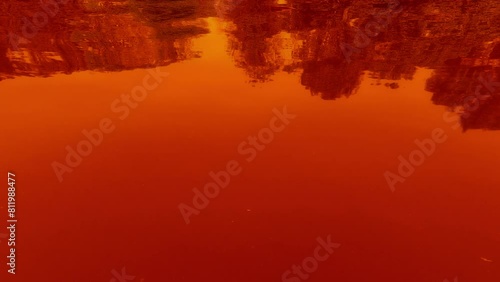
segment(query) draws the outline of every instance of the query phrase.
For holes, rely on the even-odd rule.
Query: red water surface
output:
[[[435,102],[427,81],[438,72],[418,65],[411,79],[399,80],[397,89],[384,86],[390,80],[374,77],[370,71],[361,72],[355,93],[328,100],[312,94],[300,72],[277,72],[266,82],[249,81],[248,70],[239,67],[233,53],[228,52],[227,22],[209,17],[206,21],[208,33],[190,40],[192,50],[202,52],[199,57],[159,67],[170,75],[122,120],[111,108],[113,101],[142,83],[150,67],[111,72],[85,70],[68,74],[55,73],[48,77],[20,77],[0,81],[2,170],[2,181],[6,182],[7,171],[15,171],[17,184],[17,267],[15,276],[7,273],[5,240],[1,238],[1,281],[119,281],[113,273],[125,270],[131,281],[200,281],[255,282],[282,281],[282,274],[314,253],[318,237],[330,238],[341,246],[308,277],[307,281],[455,281],[500,281],[500,177],[500,132],[477,122],[467,131],[442,118],[450,107]],[[222,171],[231,160],[237,161],[242,169],[209,205],[186,224],[179,209],[180,202],[192,206],[193,188],[200,188],[212,181],[208,173]],[[74,148],[85,138],[81,131],[98,128],[102,118],[110,118],[116,128],[76,167],[59,182],[52,166],[53,162],[65,163],[67,145]],[[438,127],[448,136],[413,174],[391,191],[384,175],[387,170],[397,173],[400,154],[406,159],[417,147],[413,141],[430,138]],[[240,144],[270,125],[274,109],[284,109],[296,116],[250,163],[237,149]],[[6,189],[1,195],[1,221],[6,219]]]

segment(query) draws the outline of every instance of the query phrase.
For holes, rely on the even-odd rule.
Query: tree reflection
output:
[[[234,26],[228,31],[229,51],[237,65],[245,70],[253,81],[268,81],[278,71],[301,72],[300,82],[313,94],[329,100],[354,94],[358,88],[363,73],[368,72],[371,78],[389,80],[386,85],[392,88],[398,88],[397,80],[405,79],[412,80],[417,68],[436,69],[436,73],[428,82],[427,90],[433,92],[433,102],[453,108],[459,105],[473,85],[477,83],[477,75],[488,70],[496,74],[500,65],[500,23],[498,19],[500,8],[495,1],[463,1],[458,4],[454,1],[400,1],[403,8],[388,19],[383,19],[382,15],[390,14],[390,3],[382,1],[356,1],[304,0],[274,1],[242,0],[241,4],[224,18]],[[489,101],[463,121],[464,128],[481,128],[498,129],[498,118],[494,115],[496,98]],[[366,28],[370,23],[378,23],[382,28],[375,34],[368,37],[368,44],[362,44],[347,60],[342,45],[357,45],[356,40],[360,40],[359,30],[370,35]]]
[[[0,80],[17,76],[49,76],[55,73],[69,73],[85,70],[108,71],[117,71],[166,65],[175,62],[196,57],[200,55],[192,49],[192,37],[209,32],[204,22],[199,20],[211,11],[198,1],[182,1],[164,2],[151,0],[107,1],[90,0],[86,1],[68,1],[64,4],[59,4],[50,10],[42,6],[44,2],[30,0],[28,1],[6,1],[0,7],[0,20],[5,28],[1,34],[0,49]],[[47,18],[46,23],[37,25],[36,14],[42,20],[44,14]]]

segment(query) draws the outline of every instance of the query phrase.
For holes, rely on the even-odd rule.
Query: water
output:
[[[401,1],[401,6],[386,5],[381,1],[232,1],[86,1],[61,2],[35,31],[23,32],[23,17],[33,22],[33,14],[44,10],[37,1],[8,1],[1,4],[1,23],[0,70],[2,172],[15,171],[18,183],[17,275],[5,281],[118,281],[124,266],[128,281],[303,281],[298,273],[282,280],[282,274],[313,254],[320,236],[341,245],[309,274],[308,281],[446,281],[497,281],[500,277],[499,176],[500,120],[498,91],[500,52],[499,4],[494,1]],[[184,217],[178,207],[182,203],[193,208],[194,191],[214,182],[209,174],[227,170],[230,161],[239,165],[229,182],[199,213]],[[380,21],[380,33],[363,38],[354,31]],[[292,117],[285,122],[274,117],[285,109]],[[258,145],[252,146],[250,137],[261,135]],[[0,204],[2,220],[6,220],[6,204]],[[6,241],[0,237],[2,254],[7,254]],[[350,56],[346,48],[357,48]]]

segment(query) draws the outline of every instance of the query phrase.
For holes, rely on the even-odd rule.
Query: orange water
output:
[[[433,93],[426,84],[438,73],[434,67],[414,64],[415,69],[409,79],[384,79],[372,69],[361,68],[355,89],[329,99],[327,95],[311,95],[314,86],[308,86],[302,66],[290,72],[283,71],[282,66],[305,61],[304,57],[296,58],[287,42],[299,42],[297,33],[281,30],[279,44],[270,44],[266,59],[276,55],[280,68],[261,80],[252,75],[251,60],[245,57],[241,48],[233,49],[235,42],[246,44],[230,31],[236,21],[219,16],[196,19],[208,32],[187,39],[188,55],[159,65],[169,76],[122,121],[109,107],[113,101],[142,83],[144,77],[157,63],[155,56],[166,47],[152,39],[152,59],[135,57],[135,50],[123,57],[132,63],[118,71],[99,67],[82,67],[63,75],[58,68],[47,77],[16,74],[0,82],[2,133],[2,181],[6,181],[6,171],[16,172],[18,194],[17,275],[7,275],[5,262],[1,271],[2,281],[111,281],[113,268],[119,272],[123,268],[138,281],[281,281],[282,273],[312,254],[318,237],[331,236],[340,246],[310,277],[307,281],[454,281],[497,281],[500,277],[500,199],[498,169],[500,165],[500,132],[493,126],[498,117],[482,109],[473,113],[474,123],[465,131],[466,119],[458,129],[442,118],[461,98],[450,104],[433,102]],[[178,207],[181,202],[192,205],[193,187],[201,188],[210,181],[209,172],[223,170],[231,159],[238,161],[242,170],[218,196],[186,225]],[[67,146],[75,147],[84,137],[80,131],[97,128],[102,118],[110,118],[116,127],[71,173],[65,173],[61,184],[51,166],[54,161],[64,163]],[[387,170],[397,173],[400,155],[407,158],[417,147],[413,141],[430,138],[435,128],[441,128],[448,138],[402,183],[398,183],[393,193],[383,175]],[[238,151],[238,145],[268,126],[275,109],[284,109],[297,116],[249,163]],[[314,77],[326,83],[342,83],[341,71],[335,76],[320,77],[320,66],[306,66]],[[1,195],[2,222],[6,220],[5,190]],[[7,246],[1,237],[2,261],[6,261]],[[353,68],[369,63],[355,61],[346,67]],[[400,88],[392,89],[383,84],[397,82]],[[487,100],[487,107],[498,100]]]

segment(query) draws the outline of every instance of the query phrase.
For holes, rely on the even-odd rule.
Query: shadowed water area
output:
[[[125,266],[129,281],[184,281],[271,282],[330,281],[489,282],[500,281],[500,111],[500,5],[498,1],[336,0],[143,0],[99,1],[95,0],[23,1],[4,0],[0,5],[0,97],[2,173],[15,170],[18,180],[18,273],[13,277],[5,269],[8,247],[0,231],[0,250],[3,263],[1,281],[121,281],[117,276]],[[196,191],[214,182],[211,172],[224,171],[232,160],[242,169],[202,208],[196,207]],[[304,259],[312,257],[320,236],[341,245],[316,267],[303,266]],[[103,118],[111,122],[113,129],[94,140],[85,133],[101,129]],[[83,140],[90,140],[90,152],[69,157]],[[0,221],[7,220],[5,192],[0,195]],[[180,207],[182,203],[198,210],[187,219]],[[138,86],[146,89],[141,99],[133,99]],[[286,122],[278,116],[285,111],[291,116]],[[262,133],[266,128],[273,129],[269,139]],[[284,126],[275,131],[273,120]],[[252,135],[261,143],[252,146]]]

